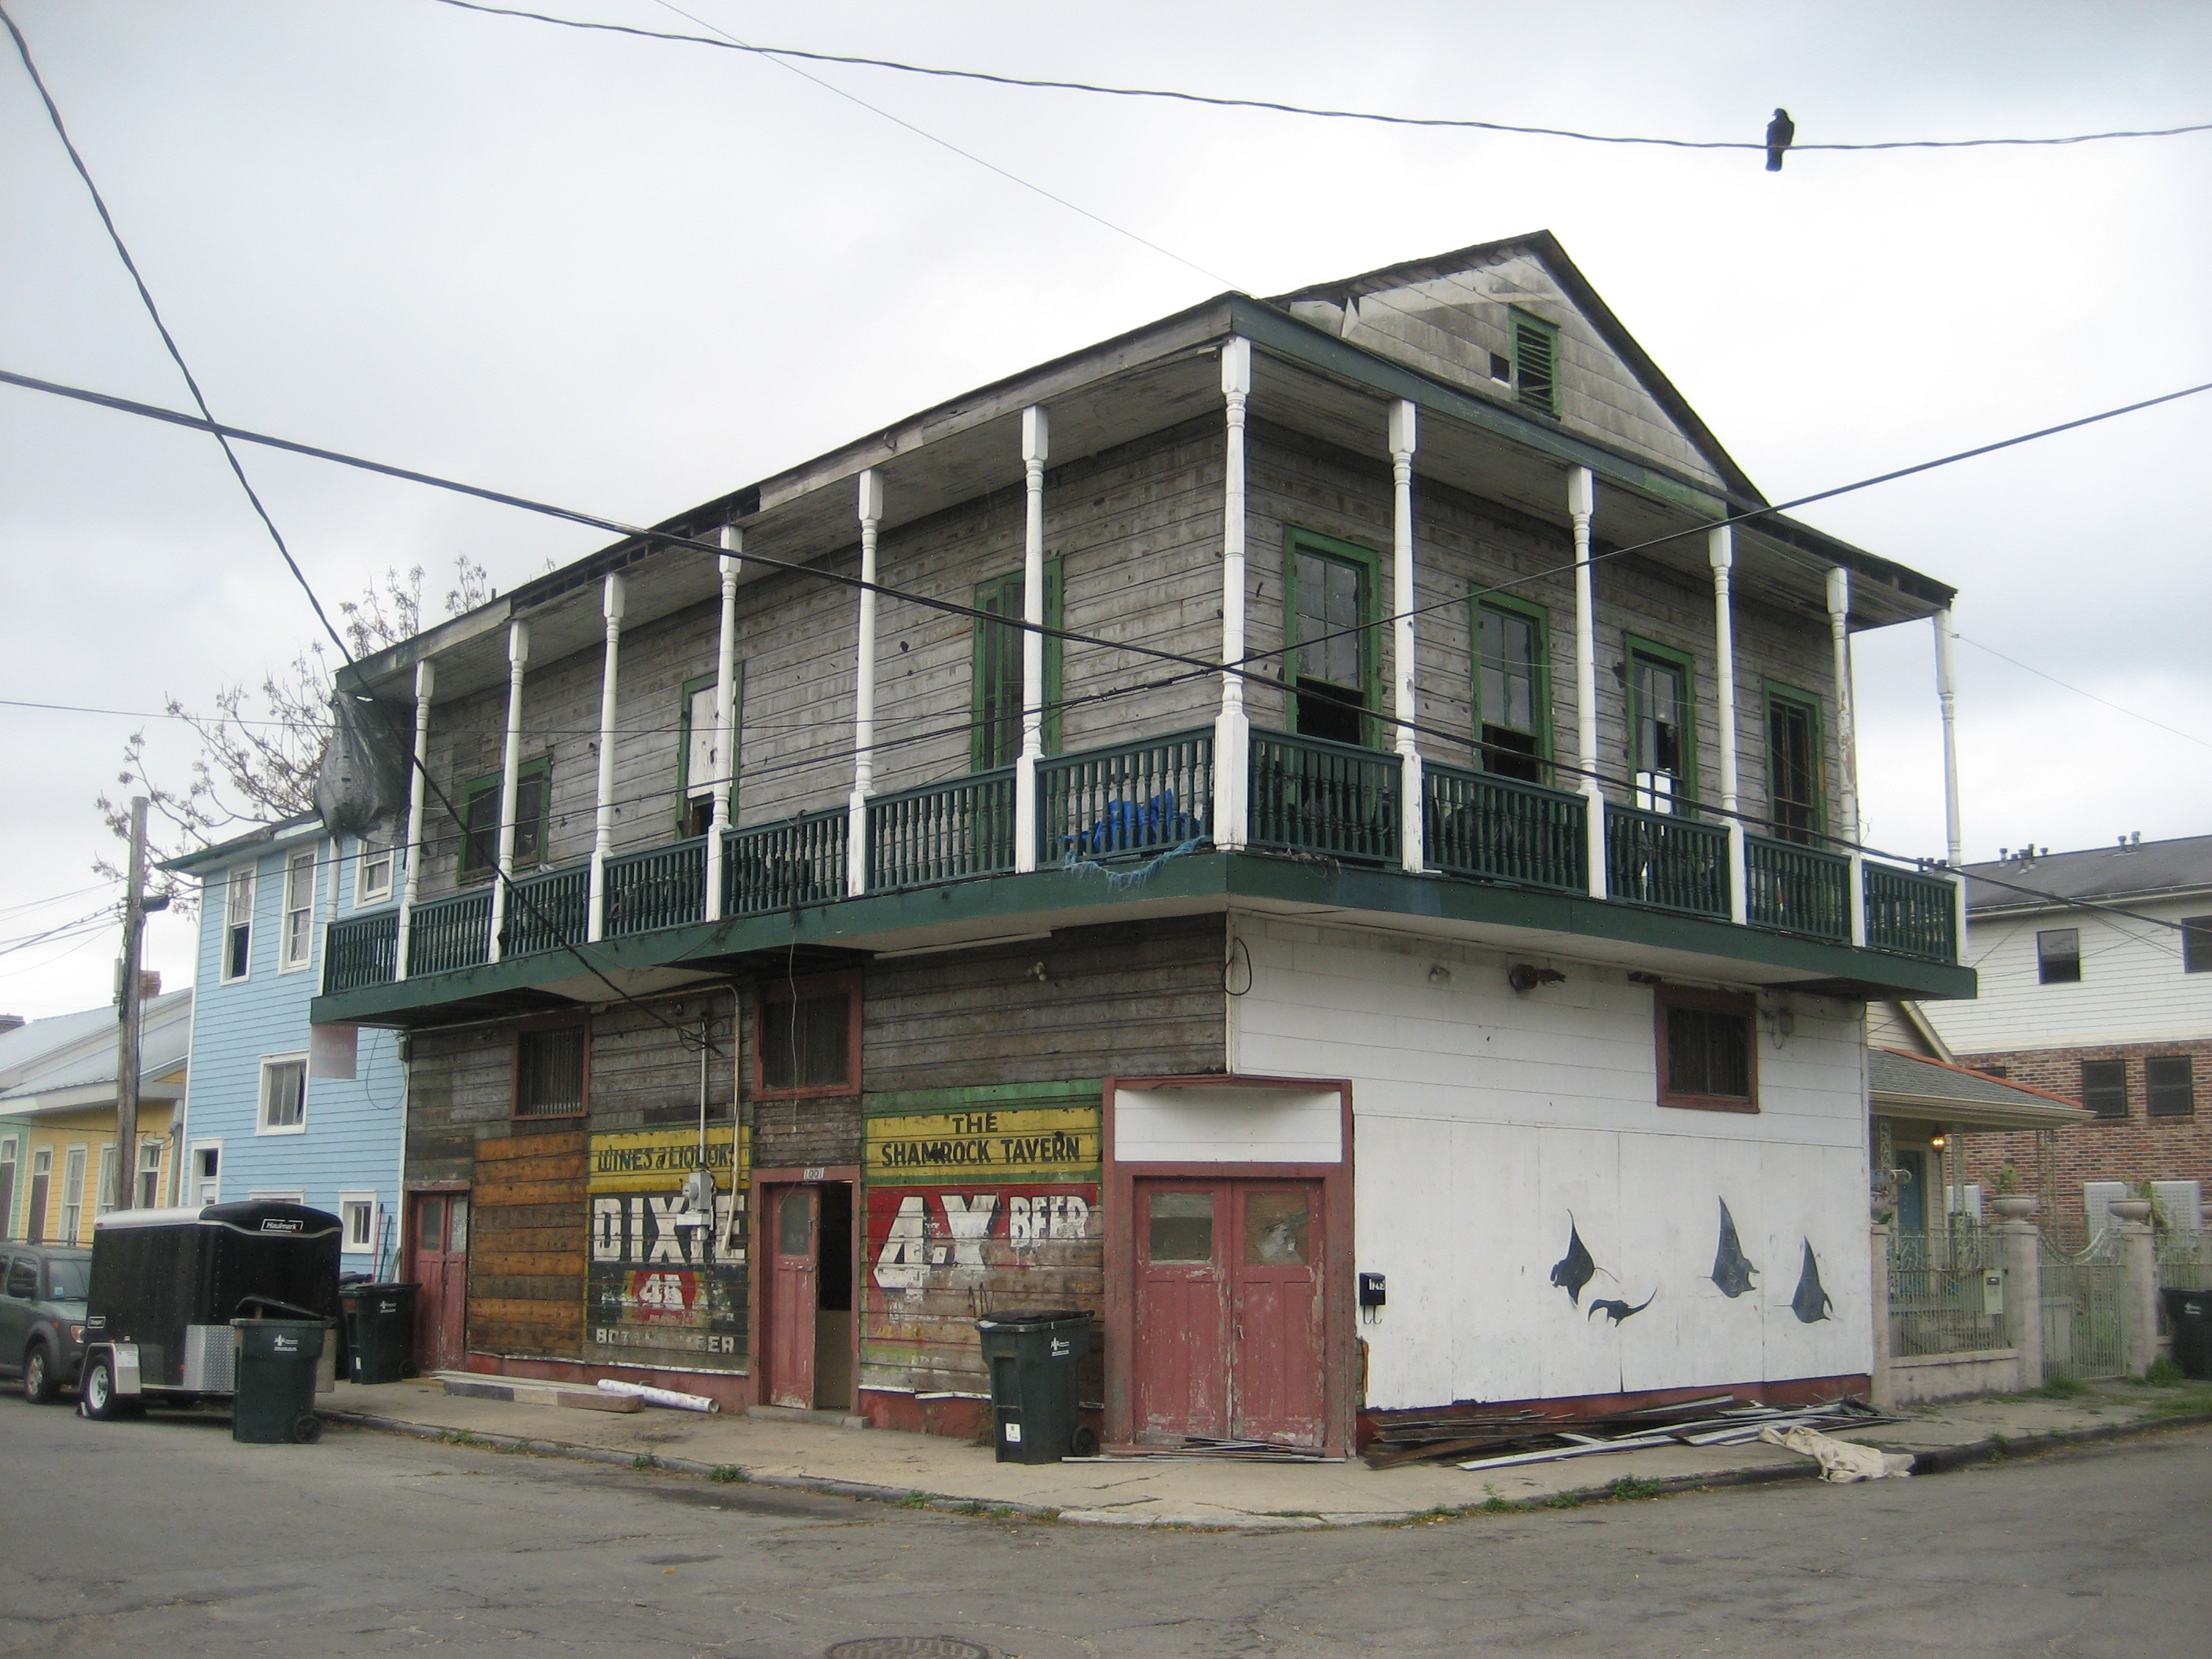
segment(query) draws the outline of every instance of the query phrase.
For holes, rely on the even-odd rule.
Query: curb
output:
[[[960,1497],[817,1476],[748,1474],[743,1484],[969,1516],[1008,1516],[1088,1527],[1268,1533],[1364,1526],[1395,1526],[1419,1521],[1466,1518],[1478,1512],[1530,1512],[1613,1499],[1615,1495],[1607,1484],[1569,1489],[1548,1495],[1420,1510],[1278,1516],[1135,1514],[1118,1510],[1070,1509]],[[635,1454],[562,1442],[441,1428],[367,1413],[325,1409],[319,1414],[331,1422],[431,1442],[507,1452],[524,1452],[622,1468],[711,1479],[719,1466],[689,1459]],[[2079,1445],[2212,1424],[2212,1411],[2011,1437],[1998,1437],[1916,1453],[1911,1474],[1923,1476]],[[1639,1480],[1652,1497],[1819,1478],[1819,1468],[1809,1462]]]

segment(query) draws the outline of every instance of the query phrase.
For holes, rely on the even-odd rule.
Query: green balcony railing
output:
[[[703,917],[705,838],[697,837],[661,847],[608,859],[605,869],[605,937],[622,937],[698,922]]]
[[[325,961],[325,994],[331,994],[392,981],[395,970],[398,912],[389,911],[381,914],[331,923],[327,930]]]
[[[1746,836],[1747,915],[1751,925],[1834,941],[1847,941],[1850,937],[1850,874],[1849,859],[1802,845],[1755,836]]]
[[[1956,962],[1958,956],[1954,887],[1952,879],[1870,862],[1864,866],[1866,942],[1869,947],[1943,963]]]
[[[1423,766],[1425,847],[1427,864],[1445,872],[1575,892],[1586,892],[1586,805],[1582,797],[1514,780],[1431,762]]]
[[[893,890],[1011,871],[1014,865],[1014,774],[1010,767],[870,799],[867,806],[868,860],[867,884],[870,891]]]
[[[476,890],[414,906],[410,921],[407,970],[410,978],[484,964],[489,957],[490,890],[481,887]]]
[[[1315,853],[1355,862],[1391,862],[1401,856],[1399,800],[1403,764],[1396,756],[1314,738],[1255,730],[1250,735],[1249,842],[1254,846]]]
[[[1607,889],[1612,898],[1686,913],[1725,919],[1730,915],[1726,830],[1719,826],[1676,815],[1656,813],[1608,802],[1606,808]]]
[[[581,943],[586,938],[588,914],[589,866],[580,865],[516,878],[507,896],[503,920],[501,954],[503,959]]]
[[[1037,861],[1042,867],[1074,858],[1103,858],[1164,850],[1206,836],[1212,809],[1212,736],[1201,728],[1149,740],[1045,759],[1038,763]]]
[[[743,916],[832,902],[846,896],[848,814],[841,808],[729,832],[725,838],[724,915]]]

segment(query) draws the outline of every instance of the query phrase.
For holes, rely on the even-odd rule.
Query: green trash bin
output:
[[[2167,1288],[2163,1292],[2173,1360],[2184,1376],[2194,1380],[2212,1380],[2212,1291]]]
[[[1076,1310],[988,1316],[976,1322],[991,1382],[997,1462],[1043,1463],[1096,1450],[1096,1437],[1079,1419],[1079,1370],[1089,1351],[1091,1315]]]
[[[318,1369],[326,1337],[328,1322],[285,1319],[239,1319],[230,1322],[238,1336],[233,1431],[234,1441],[252,1443],[313,1443],[320,1437],[322,1425],[314,1410]]]
[[[349,1377],[356,1384],[381,1384],[399,1382],[416,1373],[413,1351],[415,1304],[419,1285],[410,1282],[376,1282],[345,1286],[341,1293],[350,1363]]]

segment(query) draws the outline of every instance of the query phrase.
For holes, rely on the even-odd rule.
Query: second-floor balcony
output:
[[[1882,954],[1905,963],[1955,964],[1957,895],[1951,876],[1771,837],[1684,812],[1658,812],[1424,758],[1268,730],[1250,732],[1238,824],[1216,816],[1239,805],[1221,786],[1213,731],[1202,728],[1038,760],[1032,805],[1024,817],[1015,767],[1001,768],[868,799],[857,811],[836,807],[727,830],[717,849],[701,836],[606,858],[599,873],[599,921],[594,928],[591,861],[515,877],[495,938],[493,890],[483,887],[330,925],[324,990],[328,997],[720,921],[811,911],[879,896],[1073,869],[1123,876],[1160,857],[1238,850],[1348,872],[1393,872],[1428,882],[1546,895]]]

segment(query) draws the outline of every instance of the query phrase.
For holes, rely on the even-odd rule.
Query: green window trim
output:
[[[1632,633],[1623,633],[1624,647],[1626,754],[1632,787],[1637,773],[1645,769],[1639,765],[1638,737],[1644,712],[1637,690],[1636,667],[1639,659],[1670,668],[1680,675],[1683,691],[1678,737],[1680,792],[1674,799],[1677,811],[1682,816],[1694,817],[1703,798],[1699,779],[1698,744],[1698,691],[1695,659],[1691,653]]]
[[[704,832],[704,826],[694,826],[691,800],[690,755],[693,732],[692,707],[696,693],[717,685],[718,672],[691,677],[683,683],[678,707],[676,805],[673,815],[677,836],[681,838]],[[744,678],[744,663],[733,664],[732,742],[735,746],[742,736]],[[734,822],[736,805],[736,778],[732,773],[731,819]]]
[[[1023,706],[1022,667],[1026,630],[978,619],[974,625],[971,661],[971,770],[984,771],[1012,764],[1019,755]],[[1043,641],[1042,748],[1048,755],[1059,750],[1061,732],[1062,641],[1048,635]],[[1017,569],[977,584],[973,602],[976,610],[1019,621],[1024,572]],[[1044,564],[1043,624],[1050,629],[1064,627],[1062,562],[1048,558]]]
[[[1555,418],[1559,416],[1559,329],[1558,325],[1516,307],[1509,308],[1509,325],[1511,336],[1513,381],[1516,399],[1523,405]]]
[[[1776,757],[1773,712],[1778,704],[1801,711],[1807,715],[1810,727],[1811,786],[1809,831],[1814,845],[1828,832],[1826,734],[1823,700],[1818,694],[1768,678],[1762,684],[1762,714],[1767,769],[1767,821],[1769,832],[1793,839],[1778,811],[1775,788]]]
[[[1384,691],[1378,611],[1382,556],[1375,550],[1294,526],[1286,532],[1283,568],[1284,623],[1283,680],[1285,690],[1285,725],[1294,732],[1299,728],[1298,574],[1299,555],[1309,554],[1358,568],[1360,577],[1358,653],[1358,684],[1368,717],[1359,720],[1361,746],[1379,747],[1380,723],[1370,717],[1382,709]]]
[[[504,775],[503,771],[483,775],[469,781],[464,787],[458,860],[458,878],[464,883],[490,881],[496,869],[500,798]],[[518,787],[515,868],[532,867],[543,860],[550,826],[550,756],[540,756],[521,762],[517,769]],[[478,823],[479,802],[483,803],[483,823]],[[530,812],[534,794],[535,813]]]
[[[1486,611],[1520,619],[1531,626],[1533,635],[1530,646],[1532,725],[1529,733],[1535,742],[1534,759],[1549,763],[1556,755],[1553,707],[1553,676],[1549,613],[1547,607],[1514,596],[1493,593],[1474,597],[1471,602],[1469,683],[1478,765],[1486,770],[1505,770],[1503,766],[1492,766],[1492,752],[1485,746],[1485,726],[1507,726],[1508,722],[1491,716],[1510,711],[1486,708],[1482,692],[1484,677],[1483,619]],[[1551,782],[1548,766],[1540,766],[1534,781]]]

